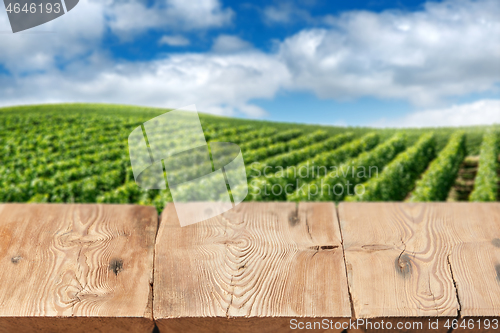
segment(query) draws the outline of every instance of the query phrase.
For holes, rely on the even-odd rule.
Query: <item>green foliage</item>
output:
[[[456,132],[451,137],[447,145],[439,154],[436,160],[434,160],[418,182],[415,189],[410,198],[410,201],[444,201],[447,197],[450,189],[456,178],[460,165],[464,158],[466,153],[466,138],[464,132]]]
[[[372,151],[364,152],[356,158],[342,164],[337,168],[323,177],[318,178],[311,182],[303,184],[293,194],[286,196],[289,201],[332,201],[330,200],[340,201],[346,196],[354,193],[356,186],[370,179],[374,174],[378,175],[378,171],[382,168],[398,154],[405,149],[407,138],[404,133],[398,133],[390,139],[378,146]]]
[[[255,200],[264,201],[286,199],[286,192],[281,190],[279,194],[275,193],[271,190],[274,184],[280,184],[281,187],[286,187],[287,191],[294,189],[294,180],[289,180],[284,175],[293,168],[287,168],[291,166],[295,169],[307,160],[324,152],[332,150],[336,152],[336,148],[353,139],[353,133],[347,133],[338,135],[321,142],[308,146],[304,148],[280,155],[266,160],[257,166],[252,166],[253,172],[257,171],[257,177],[250,177],[250,188],[247,200]],[[275,168],[280,170],[273,175]],[[261,177],[261,170],[264,170],[264,174]]]
[[[146,121],[168,111],[163,109],[94,104],[61,104],[12,107],[0,109],[0,202],[89,202],[134,203],[153,205],[160,211],[167,202],[172,200],[170,190],[142,190],[135,184],[128,153],[128,136],[132,130]],[[248,173],[252,162],[258,162],[263,167],[269,167],[271,178],[260,177],[253,180],[262,182],[261,188],[267,188],[276,184],[288,186],[293,191],[296,186],[315,184],[326,172],[314,173],[314,166],[350,166],[363,164],[382,167],[391,161],[399,150],[401,141],[386,141],[401,130],[391,129],[351,128],[271,122],[223,117],[199,114],[207,140],[211,142],[234,142],[241,146]],[[493,200],[494,185],[493,166],[488,167],[490,176],[485,170],[492,159],[483,146],[481,161],[474,198],[478,200]],[[463,128],[467,135],[467,147],[469,154],[478,154],[485,127]],[[344,170],[339,170],[339,175],[326,185],[350,185],[362,183],[370,178],[361,174],[350,174]],[[443,150],[456,128],[441,128],[435,131],[436,151]],[[405,129],[407,146],[414,145],[430,129]],[[265,197],[249,196],[248,200],[284,200],[291,199],[282,194]],[[422,168],[429,162],[416,153],[418,161],[404,162]],[[344,195],[316,196],[313,200],[341,200]],[[300,169],[310,176],[300,177],[285,168],[290,166]],[[185,191],[210,191],[208,182],[203,188]],[[186,168],[182,170],[187,178],[193,170]],[[389,165],[379,178],[386,177],[390,169]],[[196,156],[189,156],[192,165],[197,163]],[[179,158],[179,165],[174,167],[183,167],[185,163]],[[441,187],[443,183],[437,182],[434,186]],[[393,195],[400,198],[403,194]],[[280,167],[286,169],[280,173]]]
[[[319,130],[310,134],[301,136],[293,140],[286,142],[281,142],[267,147],[263,147],[252,151],[245,152],[243,155],[246,163],[249,165],[252,163],[257,162],[264,160],[264,163],[259,163],[262,171],[263,167],[268,165],[267,161],[266,159],[275,155],[287,153],[300,148],[323,140],[329,135],[324,131]],[[258,167],[257,165],[252,168]]]
[[[498,183],[499,179],[497,174],[498,166],[499,147],[498,136],[498,132],[491,130],[484,135],[483,142],[481,147],[478,172],[475,180],[474,189],[470,196],[470,201],[479,201],[483,202],[488,201],[497,201]]]
[[[328,167],[335,166],[343,162],[349,158],[353,158],[361,153],[372,149],[380,142],[380,136],[376,133],[369,133],[361,138],[333,150],[328,150],[316,155],[311,159],[298,164],[296,170],[290,169],[286,171],[286,178],[290,181],[294,181],[300,177],[301,182],[308,181],[326,175],[327,171],[323,167]]]
[[[277,132],[276,128],[266,127],[259,130],[251,130],[246,132],[244,131],[237,134],[239,135],[231,134],[223,136],[215,136],[212,140],[206,137],[207,141],[226,142],[230,142],[240,144],[240,149],[243,145],[247,146],[248,144],[252,145],[252,143],[256,146],[251,148],[254,149],[260,147],[263,142],[266,142],[267,138],[271,138],[276,136],[272,136]],[[265,145],[266,143],[262,144]]]
[[[222,141],[219,139],[227,139],[227,137],[233,137],[242,133],[244,133],[253,130],[253,126],[244,125],[232,128],[222,128],[218,126],[214,126],[209,129],[211,130],[205,130],[204,133],[205,137],[207,141]]]
[[[413,146],[397,156],[394,160],[385,167],[379,177],[372,178],[364,186],[364,191],[357,195],[353,195],[346,198],[346,201],[402,201],[412,189],[416,181],[420,175],[425,169],[430,161],[434,158],[436,143],[434,133],[427,133],[422,135],[418,142]]]
[[[352,132],[335,136],[328,139],[312,145],[302,144],[292,148],[293,150],[287,153],[272,157],[265,160],[263,164],[276,168],[283,168],[297,164],[322,152],[334,149],[351,140],[352,140],[353,136]]]
[[[292,130],[280,132],[273,135],[265,136],[252,139],[248,140],[240,145],[241,150],[245,152],[247,151],[254,150],[258,148],[265,147],[275,143],[284,142],[288,141],[297,137],[303,133],[301,130],[293,129]]]
[[[327,170],[343,162],[348,158],[358,156],[361,152],[370,150],[378,144],[380,136],[375,133],[370,133],[357,140],[341,145],[341,144],[350,140],[352,136],[348,133],[334,137],[324,143],[320,143],[300,150],[294,156],[293,163],[285,165],[285,163],[277,164],[282,168],[293,165],[293,167],[278,171],[274,174],[269,175],[267,174],[258,178],[252,178],[250,181],[248,200],[268,201],[273,200],[286,200],[286,195],[296,189],[297,185],[310,181],[321,176],[323,170]]]

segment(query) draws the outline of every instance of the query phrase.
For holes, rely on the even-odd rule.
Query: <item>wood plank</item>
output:
[[[339,211],[349,282],[356,318],[392,318],[393,322],[402,319],[417,321],[440,319],[440,325],[445,332],[449,329],[443,326],[449,319],[458,318],[459,326],[464,319],[476,321],[475,329],[464,330],[459,327],[456,331],[479,332],[494,332],[493,327],[480,329],[477,320],[498,319],[500,315],[500,278],[497,269],[500,262],[500,203],[340,203]]]
[[[428,322],[431,317],[444,320],[458,316],[459,306],[453,280],[448,263],[448,255],[451,251],[450,240],[451,236],[443,223],[434,204],[382,203],[341,203],[338,207],[348,275],[348,279],[355,317],[367,319],[389,319],[395,323],[402,321]],[[422,331],[418,329],[408,329],[407,332]],[[441,329],[436,331],[447,332],[441,324]]]
[[[134,205],[56,204],[1,204],[0,209],[0,295],[0,332],[151,332],[155,326],[152,320],[152,274],[154,245],[158,220],[155,208]]]
[[[474,332],[500,332],[500,203],[454,203],[440,208],[447,215],[446,224],[454,233],[454,238],[458,240],[450,253],[449,260],[455,282],[461,309],[460,313],[462,318],[466,318],[467,323],[473,318],[475,328]],[[488,318],[497,322],[496,326],[492,324],[489,329],[484,324]],[[461,332],[470,332],[471,330],[459,327],[454,331]],[[483,324],[480,330],[478,320]]]
[[[290,331],[290,318],[333,318],[340,321],[351,316],[340,234],[334,203],[300,203],[275,203],[244,203],[221,215],[200,223],[181,228],[173,205],[168,205],[162,215],[156,247],[155,263],[154,316],[160,332],[206,332],[223,331],[246,332],[275,332]]]

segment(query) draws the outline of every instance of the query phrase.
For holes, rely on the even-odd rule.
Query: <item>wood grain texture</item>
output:
[[[290,330],[289,318],[347,318],[351,316],[340,234],[334,205],[330,203],[292,203],[244,203],[221,215],[200,223],[181,228],[173,205],[168,205],[163,213],[157,239],[155,260],[154,317],[161,332],[279,332]]]
[[[396,321],[400,318],[414,318],[419,321],[421,317],[454,317],[458,315],[459,306],[448,262],[448,256],[451,251],[448,231],[431,204],[383,203],[340,203],[339,214],[344,246],[349,285],[356,318],[392,318]]]
[[[446,217],[446,226],[451,230],[456,241],[450,254],[449,259],[455,282],[461,309],[460,313],[463,318],[487,318],[500,320],[500,203],[454,203],[449,205],[441,205],[441,214]],[[475,332],[500,332],[500,327],[487,329],[482,329]],[[469,331],[459,327],[456,331]]]
[[[0,298],[0,332],[151,332],[154,326],[152,319],[152,273],[154,244],[158,220],[154,207],[123,205],[1,204],[0,209]]]
[[[355,316],[359,318],[390,318],[394,321],[401,319],[420,321],[424,317],[440,319],[442,331],[447,331],[443,324],[449,319],[459,318],[459,322],[465,317],[478,319],[488,316],[500,316],[500,281],[496,267],[500,261],[500,246],[496,240],[500,235],[500,204],[451,203],[340,203],[339,212],[350,290],[352,297]],[[489,332],[489,330],[470,330],[470,332]],[[418,330],[405,330],[409,332]]]

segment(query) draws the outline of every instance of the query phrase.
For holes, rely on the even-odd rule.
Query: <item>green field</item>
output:
[[[243,151],[250,188],[247,200],[394,201],[434,201],[457,200],[496,201],[498,197],[498,140],[496,128],[486,127],[407,129],[375,129],[359,127],[338,127],[270,122],[221,117],[200,114],[207,141],[229,141],[239,144]],[[160,210],[171,199],[169,191],[142,190],[135,184],[128,154],[127,138],[132,130],[146,121],[167,111],[166,109],[94,104],[61,104],[0,108],[0,202],[73,202],[134,203],[154,205]],[[352,195],[356,184],[360,195]],[[298,176],[298,170],[305,171]],[[261,174],[266,169],[266,177]],[[286,187],[287,191],[278,191]]]

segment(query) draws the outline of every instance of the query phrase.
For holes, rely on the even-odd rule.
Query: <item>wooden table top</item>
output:
[[[447,332],[451,330],[469,332],[500,332],[500,203],[341,203],[336,207],[334,203],[249,202],[240,204],[228,212],[197,224],[181,227],[173,204],[168,204],[159,218],[153,207],[132,205],[62,204],[0,204],[0,332],[152,332],[155,325],[162,332],[294,332],[313,328],[335,332]],[[197,204],[184,204],[194,212]]]

